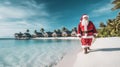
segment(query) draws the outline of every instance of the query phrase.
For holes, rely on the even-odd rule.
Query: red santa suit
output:
[[[80,22],[78,26],[78,35],[81,36],[81,40],[82,46],[83,48],[88,47],[90,47],[93,39],[95,34],[96,36],[97,34],[97,32],[95,27],[93,23],[91,22],[93,21],[87,21],[89,22],[83,21],[84,16],[85,17],[89,17],[87,15],[83,15],[81,19],[80,18]]]

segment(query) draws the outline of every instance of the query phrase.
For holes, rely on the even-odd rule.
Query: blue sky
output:
[[[119,10],[111,11],[111,8],[115,5],[111,4],[112,0],[0,0],[0,37],[13,37],[14,33],[17,32],[24,32],[27,30],[25,29],[30,29],[30,31],[33,35],[34,30],[40,31],[40,28],[44,28],[46,32],[47,31],[53,31],[55,29],[62,29],[60,28],[65,27],[69,29],[70,31],[73,27],[77,27],[77,26],[79,22],[80,17],[84,14],[88,14],[90,18],[91,22],[92,20],[93,22],[97,28],[99,27],[99,23],[102,22],[106,23],[107,19],[113,19],[118,14]]]

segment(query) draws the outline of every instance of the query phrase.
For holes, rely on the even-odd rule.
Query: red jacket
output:
[[[81,35],[82,36],[86,35],[84,34],[87,33],[87,36],[91,36],[96,35],[97,31],[94,25],[90,20],[89,23],[87,27],[87,31],[88,32],[84,31],[84,26],[82,26],[81,21],[79,25],[78,24],[78,29],[77,33]]]

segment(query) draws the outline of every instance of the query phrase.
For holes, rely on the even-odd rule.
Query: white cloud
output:
[[[9,5],[12,3],[8,1],[5,1],[4,4]]]
[[[17,0],[16,2],[12,1],[8,1],[4,0],[1,2],[0,3],[0,19],[15,18],[26,18],[38,15],[41,16],[49,16],[48,12],[46,10],[46,5],[43,3],[42,3],[38,5],[36,3],[34,0],[27,0],[23,1],[25,0],[21,1]]]
[[[23,33],[27,30],[25,29],[29,29],[31,26],[33,29],[34,26],[33,25],[28,23],[25,21],[19,21],[15,23],[6,22],[0,23],[0,31],[1,29],[0,33],[0,37],[8,37],[6,36],[13,37],[14,35],[14,33],[24,32]],[[31,32],[32,32],[32,31],[31,30]]]
[[[0,18],[4,19],[11,18],[26,18],[37,15],[44,16],[48,16],[48,13],[47,12],[42,10],[42,8],[39,12],[41,13],[38,13],[37,11],[30,9],[21,8],[17,7],[13,7],[9,6],[11,7],[5,6],[0,6]]]
[[[36,2],[35,4],[34,0],[31,1],[33,2],[30,2],[29,0],[24,2],[22,0],[21,4],[23,2],[25,5],[26,3],[26,6],[20,5],[16,5],[18,6],[13,5],[13,3],[9,1],[5,1],[4,3],[0,4],[0,31],[1,29],[0,33],[0,37],[6,37],[8,36],[13,37],[14,33],[18,32],[22,31],[20,32],[24,32],[27,30],[25,29],[30,29],[32,33],[33,33],[36,28],[39,32],[40,27],[41,28],[45,28],[46,29],[50,28],[49,23],[47,23],[51,21],[50,20],[45,18],[45,17],[49,17],[49,13],[46,11],[46,7],[45,4],[41,3],[43,4],[36,5]],[[29,19],[27,18],[32,18],[36,17],[38,18],[37,20],[31,21],[31,19],[27,20]],[[44,18],[39,18],[38,17],[42,17]],[[21,20],[16,20],[19,19]]]
[[[113,6],[111,3],[107,3],[107,4],[102,6],[98,8],[93,10],[91,13],[91,15],[94,16],[92,17],[99,16],[111,13],[112,12],[111,9]]]
[[[10,7],[6,7],[2,6],[1,8],[0,6],[0,15],[3,19],[12,18],[26,18],[24,17],[28,16],[26,12],[24,10],[16,8]]]
[[[101,7],[93,11],[93,12],[98,13],[102,13],[110,11],[113,6],[111,4],[107,4],[107,5]]]
[[[6,22],[8,21],[0,23],[0,31],[1,29],[0,34],[0,38],[3,37],[8,37],[6,36],[13,37],[14,35],[14,33],[24,32],[23,33],[27,30],[25,29],[30,29],[30,33],[33,34],[34,32],[34,30],[40,31],[40,28],[44,28],[45,30],[49,30],[50,28],[49,24],[48,23],[47,24],[48,20],[45,21],[45,18],[43,21],[42,18],[40,22],[42,23],[39,23],[39,21],[36,21],[36,23],[30,23],[24,20],[20,21],[17,21],[13,23],[14,22],[8,22],[10,21]]]
[[[9,30],[8,28],[5,28],[0,31],[0,38],[6,37],[7,38],[7,37],[14,37],[14,33],[22,31],[23,32],[24,32],[23,29],[17,29],[16,30],[11,28]],[[17,31],[17,30],[19,30]]]

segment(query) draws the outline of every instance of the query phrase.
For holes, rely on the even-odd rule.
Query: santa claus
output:
[[[83,49],[84,49],[84,53],[87,54],[88,52],[89,49],[90,51],[90,47],[94,37],[97,36],[97,32],[95,27],[93,23],[91,22],[93,21],[89,21],[89,16],[85,14],[81,17],[80,22],[78,26],[78,31],[77,36],[81,37],[81,41]]]

